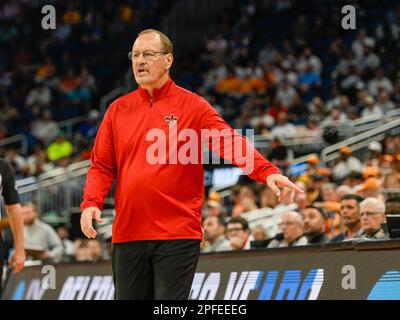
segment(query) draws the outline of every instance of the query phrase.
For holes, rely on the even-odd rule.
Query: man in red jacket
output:
[[[173,62],[173,49],[170,40],[161,32],[150,29],[140,33],[134,43],[130,57],[135,78],[139,85],[138,89],[114,101],[107,110],[98,132],[91,156],[91,166],[88,172],[82,205],[81,229],[88,238],[94,238],[97,234],[92,224],[93,219],[101,223],[101,212],[105,198],[113,182],[117,180],[115,196],[115,217],[112,236],[113,246],[113,271],[116,299],[188,299],[192,281],[199,257],[199,245],[202,238],[201,217],[201,207],[204,196],[204,182],[202,162],[187,158],[187,151],[200,154],[203,131],[210,137],[224,138],[232,138],[230,144],[221,147],[214,141],[208,147],[241,168],[253,179],[266,184],[282,199],[289,195],[292,200],[296,192],[304,192],[280,173],[279,169],[263,158],[244,138],[237,134],[203,98],[176,85],[168,75]],[[238,140],[239,146],[250,152],[243,156],[236,153]],[[229,147],[235,147],[234,154],[228,151]]]

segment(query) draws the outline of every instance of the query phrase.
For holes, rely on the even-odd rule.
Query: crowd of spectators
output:
[[[225,10],[212,34],[205,42],[202,59],[205,78],[198,90],[206,94],[215,104],[220,113],[236,128],[251,128],[262,134],[284,137],[295,136],[297,132],[314,127],[315,123],[320,127],[334,120],[351,120],[372,115],[383,115],[389,111],[399,107],[400,81],[399,66],[400,6],[394,1],[370,1],[369,5],[354,2],[359,11],[357,30],[352,32],[341,29],[340,18],[340,6],[338,2],[326,1],[322,9],[315,1],[298,2],[292,1],[277,2],[267,1],[236,1],[231,7],[238,6],[240,10]],[[312,9],[306,6],[314,3]]]
[[[383,144],[375,141],[370,143],[367,160],[362,162],[352,155],[351,151],[347,146],[340,149],[341,155],[332,169],[320,165],[320,159],[315,155],[310,155],[307,160],[307,169],[290,178],[306,192],[295,196],[296,209],[284,209],[290,205],[288,199],[279,203],[273,191],[264,185],[256,184],[245,176],[241,177],[236,185],[232,187],[230,199],[222,199],[218,192],[211,192],[203,205],[203,227],[204,233],[203,252],[245,249],[261,246],[270,248],[339,242],[356,238],[367,239],[387,239],[389,235],[385,225],[386,221],[385,214],[400,215],[400,135],[386,137]],[[245,217],[252,213],[260,213],[263,209],[274,210],[276,219],[271,217],[280,227],[271,229],[271,223],[260,218],[252,221],[252,228]]]
[[[19,0],[5,0],[0,3],[0,140],[19,134],[24,135],[28,143],[28,149],[26,154],[15,155],[15,149],[20,149],[20,145],[8,145],[0,149],[0,156],[10,160],[19,178],[30,176],[36,176],[53,168],[88,158],[101,116],[98,111],[101,97],[122,84],[130,65],[127,55],[136,34],[145,28],[157,27],[160,22],[160,17],[173,5],[175,1],[159,0],[119,0],[110,2],[86,1],[66,1],[53,0],[48,2]],[[56,12],[56,29],[42,30],[42,7],[46,4],[54,5]],[[60,131],[60,121],[80,116],[89,116],[88,121],[76,124],[68,134],[66,141],[60,137],[67,133]]]
[[[323,7],[316,1],[242,1],[234,0],[220,13],[210,33],[205,33],[203,45],[175,51],[176,59],[171,75],[177,83],[204,96],[234,128],[254,129],[256,133],[272,137],[288,138],[306,132],[321,135],[321,129],[332,121],[351,120],[372,115],[382,115],[400,106],[399,42],[400,28],[400,6],[394,0],[361,2],[354,1],[357,13],[357,30],[345,30],[341,28],[340,2],[328,0]],[[22,155],[12,162],[19,177],[37,175],[52,168],[88,158],[101,116],[97,111],[101,97],[122,83],[129,66],[126,56],[138,31],[148,27],[158,27],[161,17],[173,6],[173,1],[153,0],[104,2],[100,4],[81,1],[66,3],[51,1],[57,9],[57,29],[52,31],[41,29],[39,4],[9,0],[0,5],[0,30],[2,36],[0,50],[0,90],[1,94],[0,139],[21,133],[27,137],[29,144],[29,155]],[[68,135],[69,142],[59,141],[49,148],[62,134],[58,122],[76,116],[90,114],[92,120],[74,127],[74,135]],[[26,27],[24,20],[38,24],[37,31]],[[10,148],[2,148],[0,154],[4,157]]]
[[[248,129],[273,138],[267,158],[280,167],[287,168],[294,153],[284,146],[282,139],[295,136],[305,131],[321,134],[323,127],[334,121],[352,120],[373,115],[381,116],[400,107],[400,5],[394,0],[353,1],[357,12],[357,30],[341,29],[341,1],[327,1],[323,6],[317,1],[233,0],[218,18],[210,34],[205,34],[202,46],[176,52],[172,77],[179,85],[203,95],[234,128]],[[155,0],[99,2],[85,1],[48,1],[57,7],[57,30],[42,30],[39,2],[5,0],[0,5],[0,139],[17,134],[24,134],[29,144],[29,154],[20,154],[15,147],[0,148],[0,155],[11,163],[18,179],[38,175],[57,167],[65,167],[73,162],[88,159],[101,118],[98,111],[101,97],[122,83],[129,66],[126,55],[136,34],[145,28],[158,26],[162,15],[173,5],[173,1]],[[332,168],[320,168],[318,156],[309,156],[307,172],[293,178],[307,193],[296,198],[298,209],[281,216],[280,234],[271,235],[260,225],[251,228],[241,214],[263,208],[275,208],[281,206],[269,188],[248,183],[233,186],[231,204],[223,203],[218,196],[210,195],[204,204],[204,251],[250,249],[252,241],[267,241],[270,247],[300,245],[360,237],[372,238],[386,236],[384,231],[371,234],[366,220],[369,216],[384,224],[382,206],[370,198],[386,203],[386,211],[398,212],[398,199],[382,194],[382,189],[400,188],[400,140],[398,136],[387,136],[382,144],[375,142],[369,146],[370,156],[366,161],[360,161],[347,146],[340,150],[341,155]],[[108,254],[108,247],[93,240],[78,240],[72,243],[68,236],[68,229],[64,227],[56,231],[63,249],[61,257],[48,248],[44,257],[62,261],[96,260]],[[88,115],[88,120],[74,127],[72,135],[67,135],[58,122],[81,115]],[[345,213],[357,207],[358,216]],[[25,22],[30,20],[37,30]]]
[[[80,237],[71,240],[68,224],[59,224],[56,228],[50,224],[43,221],[37,217],[40,213],[37,206],[33,201],[23,204],[22,209],[24,225],[24,230],[25,248],[28,261],[40,261],[43,263],[53,263],[90,262],[106,261],[111,259],[111,239],[88,239]],[[13,244],[11,229],[8,228],[3,230],[4,234],[3,253],[5,260],[12,252],[12,242]]]

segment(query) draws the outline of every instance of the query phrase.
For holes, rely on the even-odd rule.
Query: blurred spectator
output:
[[[56,71],[56,67],[54,63],[52,58],[49,56],[47,56],[44,64],[39,66],[36,71],[35,76],[35,82],[40,86],[47,82],[45,82],[45,81],[54,76]],[[40,98],[38,99],[38,103],[45,106],[45,105],[50,103],[51,99],[51,92],[48,92],[45,88],[45,90],[41,92],[45,92],[45,93],[44,97],[39,90],[39,94]],[[43,98],[45,99],[43,102]]]
[[[296,89],[294,87],[287,79],[284,79],[281,86],[279,88],[277,92],[277,97],[283,104],[289,108],[291,108],[295,102],[295,98],[297,95]]]
[[[14,170],[17,174],[17,176],[26,169],[26,160],[20,155],[17,152],[14,148],[8,148],[5,155],[5,160],[7,160],[13,168]]]
[[[352,188],[351,188],[347,185],[344,184],[337,187],[336,192],[338,199],[338,201],[341,201],[346,194],[350,194],[352,192]]]
[[[325,210],[326,214],[326,232],[330,238],[342,232],[341,228],[342,228],[340,213],[340,205],[338,197],[336,191],[336,185],[332,183],[326,183],[321,187],[322,193],[322,198],[323,202],[314,203],[314,205]]]
[[[42,81],[38,82],[37,82],[36,86],[30,91],[25,101],[26,106],[38,105],[41,107],[48,107],[51,103],[52,95],[50,89],[47,87],[45,85]]]
[[[28,171],[30,175],[35,176],[37,176],[52,169],[54,169],[54,165],[52,162],[48,162],[47,157],[45,151],[39,146],[41,145],[35,145],[33,154],[28,157],[27,160]]]
[[[268,248],[275,248],[297,246],[307,245],[307,238],[303,234],[303,228],[304,224],[302,215],[295,211],[291,211],[283,214],[281,219],[280,228],[283,235],[283,239],[281,240],[274,239],[268,244]]]
[[[379,142],[375,141],[373,141],[368,145],[368,149],[370,153],[365,163],[366,168],[367,166],[371,166],[376,167],[379,165],[379,159],[381,155],[382,151],[382,146]]]
[[[395,104],[390,100],[390,96],[388,92],[385,90],[383,89],[379,91],[376,106],[377,107],[381,110],[382,110],[383,114],[385,114],[390,111],[396,108]]]
[[[290,138],[295,136],[296,134],[296,127],[292,124],[287,121],[287,113],[283,112],[279,112],[281,113],[278,113],[276,124],[271,131],[271,136],[273,137],[286,138]]]
[[[76,244],[75,261],[79,262],[83,262],[92,261],[91,253],[89,248],[88,245],[88,241],[87,239],[83,239],[79,241]]]
[[[300,74],[305,72],[310,65],[312,72],[317,74],[321,74],[322,69],[322,65],[321,61],[317,56],[313,54],[311,49],[310,47],[306,47],[300,57],[297,61],[296,64],[296,68],[297,70]]]
[[[213,54],[222,56],[224,54],[228,47],[228,43],[226,39],[223,37],[221,33],[218,33],[215,37],[208,40],[206,46],[206,47],[209,52]]]
[[[300,212],[304,210],[306,207],[310,205],[310,201],[308,200],[306,192],[301,194],[300,193],[295,195],[295,199],[294,200],[296,204],[298,209]],[[304,186],[303,190],[307,189]]]
[[[279,204],[278,199],[275,193],[266,185],[262,185],[260,188],[259,193],[260,207],[263,208],[269,208],[273,209],[274,208]]]
[[[259,226],[255,226],[252,230],[252,237],[254,241],[259,241],[268,239],[267,238],[267,234],[265,229],[260,225]]]
[[[400,175],[398,174],[389,174],[384,177],[383,185],[382,183],[382,188],[393,189],[399,189],[400,191]]]
[[[375,40],[372,38],[367,36],[365,30],[360,30],[357,35],[356,39],[353,42],[351,46],[352,51],[354,52],[357,58],[357,59],[361,59],[364,55],[364,50],[366,45],[367,46],[373,47],[375,44]]]
[[[227,223],[227,237],[230,243],[231,248],[234,250],[250,249],[250,245],[251,239],[249,226],[247,220],[241,217],[235,217],[230,219]]]
[[[59,132],[56,140],[49,145],[46,151],[47,158],[51,161],[57,161],[63,158],[69,157],[72,155],[73,151],[73,147],[72,143],[65,138],[65,136],[64,132],[60,131]]]
[[[52,114],[50,110],[44,110],[40,119],[33,121],[32,126],[32,133],[36,138],[40,140],[46,145],[47,145],[53,140],[57,137],[59,130],[58,123],[53,120],[52,119]]]
[[[385,213],[385,204],[379,200],[375,198],[367,198],[360,203],[360,208],[361,226],[363,233],[355,238],[372,239],[388,239],[388,237],[382,229],[381,224],[384,224],[386,222]]]
[[[325,126],[332,122],[337,121],[339,121],[338,122],[347,120],[347,116],[346,113],[341,110],[338,106],[334,106],[328,116],[324,118],[325,119],[321,122],[321,126]]]
[[[366,180],[365,181],[357,191],[357,193],[358,193],[364,197],[364,198],[373,197],[375,198],[378,197],[380,185],[381,185],[379,180],[377,178],[371,177]]]
[[[379,67],[380,65],[380,60],[379,56],[375,53],[371,47],[366,45],[365,47],[364,45],[364,55],[358,59],[358,64],[361,70],[365,72],[369,72]]]
[[[222,217],[214,216],[208,216],[204,218],[203,222],[204,238],[206,242],[206,245],[202,252],[212,252],[232,250],[230,243],[225,236],[225,223]]]
[[[375,77],[368,82],[368,91],[372,96],[377,97],[378,95],[379,89],[384,89],[388,94],[392,94],[394,90],[393,85],[391,80],[384,76],[384,73],[382,69],[378,69],[376,72]]]
[[[381,116],[383,115],[383,111],[380,106],[381,105],[375,104],[374,98],[371,96],[367,96],[365,99],[365,106],[361,114],[362,117],[377,116]]]
[[[322,202],[322,193],[321,195],[322,186],[325,182],[324,181],[324,177],[321,175],[314,175],[316,174],[309,176],[309,178],[307,182],[307,196],[309,201],[312,202]]]
[[[308,206],[303,210],[304,222],[304,228],[303,226],[304,234],[308,240],[308,244],[321,244],[325,243],[329,241],[329,237],[326,233],[326,227],[325,214],[321,209],[314,206]]]
[[[241,185],[238,195],[238,200],[237,204],[233,207],[231,215],[232,217],[236,217],[240,215],[242,213],[258,209],[256,202],[256,196],[254,190],[248,185],[243,185],[242,187]]]
[[[281,170],[285,171],[286,169],[290,164],[293,159],[293,155],[283,143],[283,141],[278,136],[274,136],[271,142],[270,147],[271,145],[271,150],[268,156],[268,160],[278,167],[282,169]]]
[[[350,187],[351,188],[361,185],[364,181],[364,177],[363,174],[364,173],[352,171],[354,172],[350,172],[350,174],[345,178],[344,183],[346,185]]]
[[[343,224],[345,228],[344,232],[331,238],[329,242],[339,242],[348,240],[352,239],[358,235],[362,232],[361,228],[360,213],[360,204],[364,199],[358,195],[354,194],[348,194],[342,197],[340,204],[340,209],[341,219]]]
[[[392,197],[390,197],[386,200],[385,205],[386,210],[385,213],[387,215],[400,215],[400,197],[398,196],[394,197],[393,195]]]
[[[382,18],[382,22],[376,27],[375,33],[378,41],[380,41],[386,46],[390,47],[398,41],[400,36],[400,29],[399,25],[395,23],[394,19],[393,19],[388,15],[387,15]]]
[[[75,247],[74,243],[70,240],[69,239],[69,230],[65,227],[64,226],[57,228],[57,230],[56,231],[58,235],[62,242],[63,247],[63,251],[62,262],[71,262],[74,260],[75,254]]]
[[[214,200],[208,200],[205,205],[206,205],[205,212],[204,216],[207,217],[212,216],[216,216],[216,217],[220,216],[223,217],[225,216],[222,205],[218,201]]]
[[[349,147],[345,146],[340,149],[340,157],[335,161],[335,165],[333,169],[333,174],[335,178],[339,180],[343,180],[346,176],[350,174],[350,172],[361,172],[362,170],[362,165],[360,161],[352,155],[351,149]]]
[[[320,74],[313,70],[313,66],[309,64],[305,67],[305,68],[304,72],[300,73],[298,80],[300,88],[301,91],[303,95],[305,95],[306,100],[309,101],[313,98],[309,95],[312,90],[312,94],[315,95],[319,93],[320,85],[321,87],[322,81],[320,75]]]
[[[95,239],[90,239],[87,241],[87,245],[90,257],[90,261],[97,262],[101,260],[102,260],[103,252],[102,246],[99,240]]]
[[[25,227],[24,228],[25,248],[27,249],[34,250],[38,252],[35,256],[37,259],[48,262],[58,262],[61,260],[63,253],[63,247],[61,239],[53,228],[49,225],[39,220],[37,217],[38,212],[37,207],[34,203],[30,202],[24,205],[22,209]]]

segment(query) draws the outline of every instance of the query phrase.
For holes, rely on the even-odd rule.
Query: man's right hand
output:
[[[96,207],[89,207],[85,209],[81,215],[81,219],[80,221],[82,233],[83,232],[87,238],[95,238],[97,234],[97,233],[93,226],[92,221],[94,218],[98,224],[104,222],[101,218],[101,211]]]

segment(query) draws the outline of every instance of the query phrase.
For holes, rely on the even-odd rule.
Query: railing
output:
[[[25,135],[21,134],[11,136],[0,140],[0,148],[9,145],[13,145],[20,144],[20,147],[17,147],[16,150],[19,154],[26,156],[28,155],[28,141]]]
[[[74,125],[86,122],[88,119],[88,115],[83,115],[85,116],[81,116],[68,119],[61,121],[57,123],[60,130],[61,129],[65,129],[65,134],[68,139],[72,138],[73,133],[73,129]]]
[[[321,160],[322,164],[329,167],[333,166],[334,162],[340,155],[340,147],[348,146],[356,157],[360,159],[364,159],[366,154],[369,143],[373,141],[382,141],[387,134],[400,134],[400,118],[397,119],[376,128],[347,139],[323,149],[321,153]]]
[[[322,132],[318,132],[309,130],[299,131],[296,136],[290,137],[282,137],[282,141],[284,145],[290,149],[296,154],[304,154],[314,152],[318,152],[324,148],[326,144],[322,137]],[[254,145],[257,149],[261,151],[265,150],[269,150],[272,139],[271,135],[268,137],[261,135],[254,135]]]
[[[385,116],[373,115],[371,116],[364,117],[357,119],[353,120],[353,122],[355,129],[355,134],[357,134],[365,132],[373,129],[387,122]]]
[[[275,208],[263,208],[243,213],[240,215],[248,221],[250,229],[252,229],[256,226],[262,226],[266,232],[268,238],[271,238],[281,231],[279,229],[279,224],[282,214],[291,211],[298,209],[296,204],[291,204],[286,206],[279,206]]]
[[[383,195],[385,199],[387,199],[391,197],[399,197],[400,195],[400,188],[381,188],[383,189],[379,189],[379,194],[381,194]]]
[[[133,76],[131,68],[129,68],[129,69],[126,73],[124,79],[124,85],[116,88],[101,98],[100,103],[100,112],[102,116],[104,115],[110,103],[111,102],[120,96],[132,90],[133,86]]]
[[[4,147],[10,145],[18,145],[20,146],[15,148],[19,154],[24,156],[28,156],[28,141],[27,137],[23,134],[20,134],[9,137],[0,140],[0,147]],[[83,115],[85,116],[81,116],[61,121],[57,123],[59,129],[65,129],[66,136],[68,139],[72,138],[73,129],[74,125],[84,122],[88,120],[88,115]]]
[[[22,179],[16,181],[16,188],[17,186],[19,196],[22,203],[26,203],[31,201],[38,202],[38,187],[37,178],[35,177],[31,177]]]

